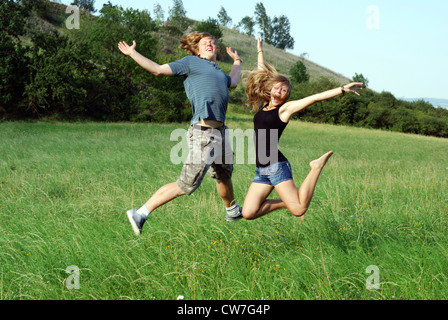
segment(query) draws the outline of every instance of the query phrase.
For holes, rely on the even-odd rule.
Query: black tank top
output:
[[[254,129],[255,133],[254,137],[255,141],[256,157],[256,163],[257,167],[264,167],[278,162],[287,161],[286,157],[282,154],[278,148],[278,143],[281,136],[288,123],[283,122],[279,117],[279,111],[280,107],[278,107],[269,111],[263,111],[263,107],[260,111],[258,111],[254,117]]]

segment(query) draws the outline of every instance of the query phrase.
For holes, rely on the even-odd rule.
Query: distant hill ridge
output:
[[[420,100],[423,100],[431,104],[435,107],[440,107],[446,109],[448,109],[448,99],[430,98],[401,98],[399,99],[411,102],[412,102]]]
[[[284,50],[276,48],[274,46],[264,43],[263,48],[265,52],[265,57],[266,61],[274,65],[277,70],[281,73],[288,74],[291,68],[300,60],[304,63],[310,76],[311,81],[318,79],[320,77],[326,77],[343,84],[350,82],[350,79],[336,72],[321,66],[309,60],[297,56]],[[231,46],[236,49],[243,58],[244,62],[244,68],[249,69],[255,69],[257,66],[257,41],[255,38],[242,34],[235,30],[222,27],[223,31],[223,37],[224,43]]]

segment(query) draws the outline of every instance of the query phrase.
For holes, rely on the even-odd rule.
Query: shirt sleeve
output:
[[[181,59],[174,62],[168,63],[173,73],[173,76],[187,76],[190,72],[190,67],[189,58],[191,57],[185,57]]]
[[[230,76],[226,74],[227,86],[227,88],[230,88],[231,86],[232,80]]]

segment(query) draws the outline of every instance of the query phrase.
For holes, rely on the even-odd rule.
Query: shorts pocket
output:
[[[259,174],[267,176],[274,175],[278,174],[281,170],[282,168],[280,164],[279,163],[275,163],[271,165],[266,167],[259,168]]]

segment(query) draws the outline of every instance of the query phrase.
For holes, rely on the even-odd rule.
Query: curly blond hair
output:
[[[198,55],[198,45],[201,39],[206,38],[212,38],[214,41],[216,45],[218,43],[217,42],[215,38],[211,34],[204,32],[193,32],[191,33],[183,36],[180,42],[180,48],[186,51],[191,53],[193,55]]]
[[[283,83],[287,85],[289,89],[287,95],[285,102],[290,97],[291,89],[292,88],[291,83],[288,77],[279,73],[274,67],[266,63],[258,69],[250,73],[247,80],[246,92],[248,99],[248,105],[252,108],[252,112],[258,111],[260,107],[260,103],[265,104],[270,102],[271,96],[271,91],[274,85],[279,82]]]

